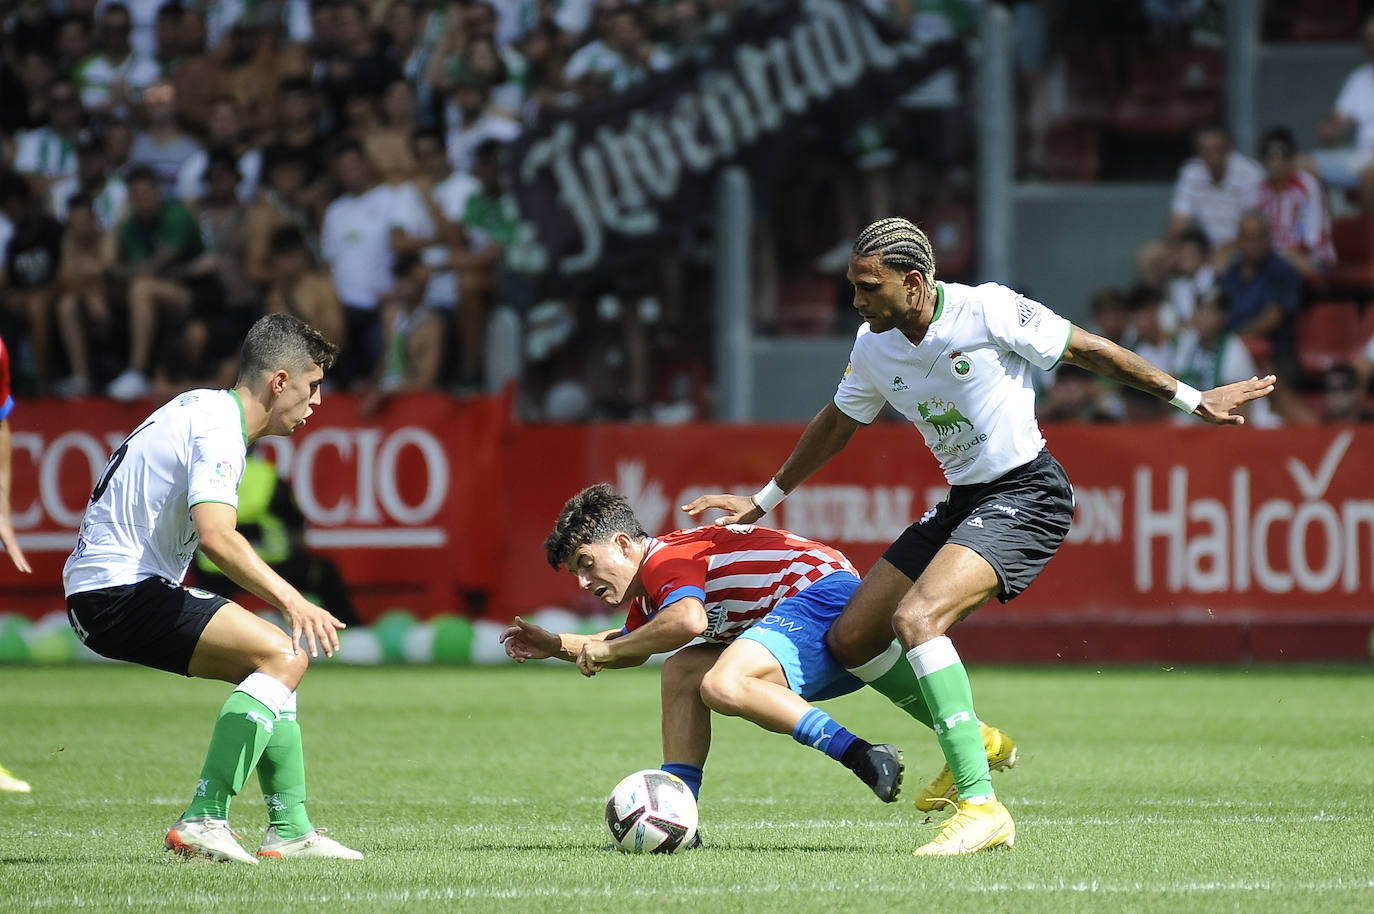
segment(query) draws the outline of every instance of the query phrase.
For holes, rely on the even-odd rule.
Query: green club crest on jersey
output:
[[[950,355],[950,361],[949,365],[951,372],[957,379],[964,380],[970,377],[974,370],[974,366],[970,359],[960,351],[957,350]]]
[[[936,399],[920,402],[917,407],[921,419],[930,424],[938,434],[940,440],[956,432],[965,424],[972,431],[973,425],[969,419],[962,414],[954,403]]]

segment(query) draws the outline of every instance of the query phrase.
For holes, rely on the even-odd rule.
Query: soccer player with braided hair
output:
[[[1216,425],[1242,425],[1238,407],[1274,391],[1275,377],[1256,378],[1199,392],[1111,340],[1086,332],[1041,304],[997,283],[970,286],[936,281],[934,252],[924,232],[905,218],[884,218],[866,227],[855,240],[846,277],[854,288],[853,306],[864,319],[835,397],[811,421],[780,471],[755,495],[702,495],[683,509],[693,516],[713,507],[727,512],[715,524],[753,523],[844,448],[860,425],[868,425],[888,402],[918,428],[951,487],[950,496],[905,530],[871,569],[827,634],[830,650],[847,668],[898,703],[924,706],[948,764],[917,797],[917,807],[930,812],[948,803],[956,811],[933,840],[915,850],[917,856],[964,854],[1015,842],[1015,822],[993,792],[989,771],[1014,759],[1014,745],[1006,734],[980,723],[974,709],[969,679],[946,630],[993,597],[1007,603],[1025,589],[1046,565],[1068,533],[1074,510],[1072,489],[1064,469],[1047,449],[1035,416],[1031,367],[1049,369],[1062,360],[1147,392]],[[888,675],[900,663],[911,664],[920,694],[896,694],[906,680]]]

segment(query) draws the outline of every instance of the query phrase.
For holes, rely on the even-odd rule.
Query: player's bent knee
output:
[[[840,625],[838,621],[827,632],[826,640],[828,648],[837,660],[848,669],[862,665],[885,650],[892,637],[890,629],[875,633],[862,630],[857,627]]]
[[[738,716],[742,708],[744,694],[740,677],[736,674],[711,671],[706,674],[701,681],[700,692],[703,703],[712,710],[722,714]]]

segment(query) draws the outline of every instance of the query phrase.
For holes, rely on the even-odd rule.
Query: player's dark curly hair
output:
[[[273,313],[258,319],[249,330],[242,347],[240,374],[240,381],[252,379],[263,373],[284,369],[293,373],[307,371],[311,366],[318,365],[327,371],[334,363],[339,349],[319,331],[295,316],[283,313]]]
[[[928,285],[935,281],[935,259],[931,244],[925,233],[913,223],[904,218],[890,217],[873,222],[858,234],[853,246],[853,255],[862,257],[878,254],[882,264],[905,273],[913,270],[921,273]]]
[[[579,547],[608,539],[621,531],[637,539],[648,536],[626,498],[607,484],[602,483],[586,488],[568,500],[561,511],[553,530],[546,538],[543,544],[549,564],[556,570],[561,569]]]

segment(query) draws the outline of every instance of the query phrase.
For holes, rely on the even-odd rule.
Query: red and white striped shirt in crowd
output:
[[[1276,185],[1268,178],[1261,183],[1259,206],[1269,220],[1276,250],[1296,250],[1326,267],[1336,262],[1336,254],[1332,239],[1330,218],[1326,208],[1321,184],[1316,177],[1301,169],[1293,169],[1288,179],[1282,185]]]
[[[799,593],[826,576],[841,571],[859,576],[850,562],[839,550],[784,531],[747,524],[674,531],[662,537],[650,537],[639,575],[648,595],[632,600],[623,631],[629,632],[645,624],[660,610],[686,597],[701,599],[708,615],[708,625],[701,638],[714,642],[728,642],[768,614],[777,603]]]

